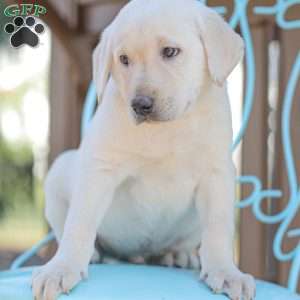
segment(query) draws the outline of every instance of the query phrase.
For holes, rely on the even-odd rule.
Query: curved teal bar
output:
[[[84,103],[82,115],[81,120],[81,137],[83,136],[87,128],[88,124],[92,117],[95,111],[97,104],[97,99],[96,90],[95,86],[93,82],[91,82],[88,89],[86,97]]]
[[[63,295],[58,300],[89,300],[93,299],[106,300],[211,300],[229,300],[223,295],[217,295],[212,293],[204,284],[199,281],[199,276],[198,272],[172,268],[135,265],[127,265],[94,265],[90,266],[88,280],[84,281],[75,288],[69,296]],[[22,269],[17,272],[7,272],[0,274],[0,299],[11,300],[33,300],[30,285],[31,275],[32,269]],[[257,292],[255,300],[300,300],[299,296],[279,286],[261,281],[257,281]]]
[[[47,236],[31,248],[16,258],[11,265],[10,270],[16,270],[22,266],[27,261],[32,257],[42,248],[47,245],[50,241],[54,240],[55,237],[53,232],[50,232]]]

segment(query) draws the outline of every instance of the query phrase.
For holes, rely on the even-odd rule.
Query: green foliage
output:
[[[37,80],[39,79],[34,77],[32,81],[29,80],[24,82],[17,87],[12,90],[6,91],[4,91],[0,90],[0,111],[4,108],[8,108],[8,107],[13,109],[19,111],[21,106],[22,100],[24,96],[32,87],[32,82],[33,80]],[[18,59],[17,56],[16,59]]]
[[[4,1],[0,1],[0,47],[10,47],[9,40],[9,36],[4,30],[4,28],[5,24],[11,21],[11,18],[5,16],[3,12],[4,12],[5,7],[7,6],[5,2]]]
[[[0,218],[10,209],[14,209],[19,204],[29,203],[33,201],[33,176],[32,172],[33,164],[33,158],[31,149],[25,145],[20,145],[17,147],[8,145],[0,136]]]

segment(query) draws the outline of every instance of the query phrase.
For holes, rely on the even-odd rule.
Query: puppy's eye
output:
[[[129,64],[129,59],[127,55],[120,55],[119,60],[120,58],[120,61],[123,65],[128,66]]]
[[[180,52],[181,50],[178,48],[168,47],[166,47],[162,49],[162,57],[165,58],[171,58],[177,56]]]

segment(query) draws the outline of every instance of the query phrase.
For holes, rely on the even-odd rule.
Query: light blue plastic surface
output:
[[[58,300],[66,300],[70,299],[75,300],[203,300],[228,300],[228,298],[222,295],[215,295],[202,283],[198,281],[198,272],[172,268],[130,265],[92,265],[89,271],[89,279],[80,283],[71,293],[70,296],[63,295]],[[33,300],[30,287],[31,269],[22,269],[17,272],[13,271],[7,272],[0,274],[0,300]],[[284,288],[265,282],[257,281],[257,295],[255,300],[300,300],[300,296],[296,295]]]

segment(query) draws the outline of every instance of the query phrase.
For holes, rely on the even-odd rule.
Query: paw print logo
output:
[[[18,15],[13,21],[13,23],[7,23],[4,28],[6,33],[11,34],[10,41],[11,45],[15,48],[19,47],[26,44],[32,47],[36,47],[39,42],[39,34],[43,33],[45,29],[43,24],[37,23],[35,18],[29,15],[26,19]]]

